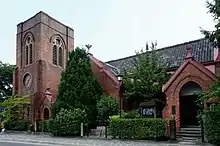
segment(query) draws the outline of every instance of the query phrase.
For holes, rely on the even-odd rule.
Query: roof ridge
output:
[[[163,47],[156,50],[157,51],[159,51],[172,48],[173,47],[174,47],[187,44],[192,43],[203,40],[206,40],[206,38],[201,38],[199,39],[194,40],[190,41],[189,41],[182,43],[177,44],[168,46],[167,47]],[[107,61],[104,63],[110,63],[116,61],[118,61],[133,57],[137,56],[136,53],[135,55],[131,55],[131,56],[124,57],[117,59]]]

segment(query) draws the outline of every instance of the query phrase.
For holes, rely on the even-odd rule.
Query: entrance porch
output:
[[[192,48],[188,47],[187,49],[187,53],[185,59],[185,60],[182,65],[178,68],[172,76],[163,87],[162,90],[166,95],[166,105],[164,109],[163,110],[163,119],[167,120],[171,118],[172,117],[174,117],[176,122],[176,130],[177,132],[182,128],[190,126],[198,126],[197,114],[198,108],[196,102],[199,93],[208,89],[209,85],[210,85],[215,81],[217,80],[216,75],[209,70],[203,65],[199,62],[196,61],[192,55]],[[167,128],[169,128],[169,124],[167,124]]]

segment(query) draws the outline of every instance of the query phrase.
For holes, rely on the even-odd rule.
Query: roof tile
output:
[[[158,56],[160,57],[160,61],[161,61],[166,64],[169,68],[177,67],[181,65],[183,62],[186,55],[186,47],[187,45],[191,45],[192,47],[192,54],[197,61],[202,62],[206,62],[214,60],[214,51],[212,43],[207,39],[203,38],[201,39],[200,39],[171,46],[160,49],[157,50]],[[126,70],[134,67],[134,65],[133,63],[135,58],[137,58],[137,55],[132,55],[134,56],[131,56],[119,59],[106,62],[108,64],[112,66],[120,72],[123,72],[124,68]]]

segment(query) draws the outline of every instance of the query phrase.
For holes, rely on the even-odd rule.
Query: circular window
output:
[[[23,78],[23,83],[25,87],[30,88],[32,80],[31,75],[28,73],[26,73]]]

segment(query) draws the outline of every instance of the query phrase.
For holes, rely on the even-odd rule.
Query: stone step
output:
[[[189,128],[180,128],[180,131],[201,131],[201,128],[193,127]]]
[[[189,143],[193,143],[197,142],[195,143],[201,142],[201,138],[202,134],[201,127],[199,126],[188,125],[183,127],[182,128],[181,126],[180,131],[177,132],[177,140],[183,142]]]
[[[201,128],[201,126],[199,124],[198,126],[192,125],[184,125],[186,126],[182,126],[182,128]]]
[[[190,142],[197,143],[201,142],[201,139],[200,138],[192,137],[177,137],[177,141],[184,142]]]
[[[201,131],[191,131],[187,130],[189,131],[178,131],[178,134],[185,134],[183,133],[188,134],[201,134]]]
[[[182,134],[177,133],[177,136],[180,137],[190,137],[195,138],[193,137],[197,138],[200,138],[201,136],[201,134],[193,134],[181,133]]]

